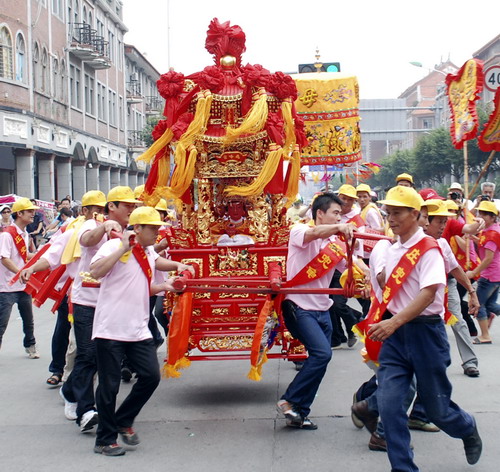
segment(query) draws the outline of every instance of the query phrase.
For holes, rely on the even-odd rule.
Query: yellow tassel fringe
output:
[[[267,95],[265,89],[261,87],[252,97],[256,99],[249,111],[245,116],[243,121],[239,127],[235,128],[227,128],[225,137],[223,143],[225,145],[229,145],[239,137],[244,134],[255,134],[261,131],[265,126],[268,116],[268,112]]]
[[[167,128],[161,137],[152,144],[149,149],[148,149],[142,154],[135,159],[138,161],[143,161],[149,164],[153,159],[159,151],[169,144],[173,137],[173,133],[171,129]]]
[[[224,191],[230,196],[238,195],[241,196],[253,196],[261,194],[263,192],[264,188],[271,180],[274,176],[278,167],[280,161],[283,155],[283,149],[274,144],[270,146],[270,149],[275,149],[270,151],[259,175],[257,176],[252,184],[245,186],[228,186]]]
[[[287,99],[282,102],[281,109],[284,122],[285,139],[285,143],[283,147],[285,158],[294,150],[296,142],[294,123],[292,115],[292,104],[291,99]]]
[[[299,183],[301,163],[300,160],[300,153],[298,150],[298,146],[296,145],[291,157],[290,160],[291,169],[290,170],[287,189],[285,191],[285,195],[290,203],[291,205],[296,197],[299,191]]]

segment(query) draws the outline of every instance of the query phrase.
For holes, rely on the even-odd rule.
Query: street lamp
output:
[[[425,67],[427,70],[428,68],[429,73],[433,72],[437,72],[445,76],[449,75],[443,71],[439,70],[435,68],[431,68]],[[409,63],[415,67],[424,68],[424,67],[422,63],[417,61],[410,61]]]

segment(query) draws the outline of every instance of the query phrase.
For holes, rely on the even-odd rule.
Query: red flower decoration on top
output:
[[[267,88],[269,84],[271,78],[271,74],[269,70],[265,69],[262,65],[258,64],[253,65],[248,64],[242,68],[242,79],[245,84],[250,86],[259,87],[263,87]]]
[[[157,87],[159,92],[162,97],[166,99],[175,97],[181,94],[183,90],[185,77],[182,73],[178,73],[174,71],[168,71],[170,72],[161,75],[157,82]]]
[[[309,143],[305,133],[305,127],[303,118],[299,115],[295,113],[294,118],[295,132],[296,138],[296,142],[299,146],[300,149],[307,146]]]
[[[278,99],[282,100],[290,97],[294,101],[296,100],[298,95],[296,85],[293,79],[288,75],[281,72],[277,72],[271,76],[269,87],[269,91],[275,95]]]
[[[158,140],[164,133],[167,128],[167,120],[159,120],[152,132],[152,136],[154,141]]]
[[[180,138],[186,131],[192,121],[194,117],[194,113],[186,112],[181,115],[176,122],[172,127],[173,136],[175,140],[179,140]]]
[[[225,85],[225,79],[224,74],[218,67],[214,66],[206,66],[203,71],[192,75],[195,76],[195,81],[199,84],[201,88],[209,90],[214,93],[218,93]]]
[[[241,27],[237,25],[231,26],[229,21],[222,23],[221,24],[217,18],[214,18],[209,25],[205,47],[209,53],[213,54],[218,66],[220,58],[226,55],[230,55],[236,57],[238,67],[241,62],[241,55],[246,49],[245,43],[246,41],[246,36]]]

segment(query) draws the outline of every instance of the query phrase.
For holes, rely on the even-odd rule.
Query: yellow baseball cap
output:
[[[356,192],[366,192],[371,193],[371,188],[369,185],[365,184],[359,184],[356,188]]]
[[[345,184],[338,189],[338,194],[341,194],[352,198],[357,199],[356,189],[351,185]]]
[[[139,199],[144,191],[145,187],[144,183],[143,185],[135,186],[133,193],[134,191],[134,197],[137,199]]]
[[[477,208],[478,211],[488,212],[493,213],[498,216],[499,213],[497,208],[494,202],[486,201],[481,201],[478,207]]]
[[[136,203],[141,203],[140,201],[136,200],[134,196],[134,191],[130,187],[126,186],[116,186],[109,191],[107,197],[107,202],[113,202]]]
[[[459,205],[458,207],[457,203],[452,200],[447,200],[445,201],[448,210],[459,210]]]
[[[399,174],[396,178],[396,182],[403,181],[401,180],[409,181],[412,185],[414,182],[413,183],[413,178],[410,174],[406,173],[401,173],[403,174]]]
[[[165,224],[161,219],[159,212],[155,209],[151,207],[145,206],[136,208],[130,215],[129,220],[129,225],[137,225],[135,224],[144,225],[150,225],[161,226]]]
[[[426,207],[428,211],[428,212],[437,211],[442,200],[436,199],[423,200],[422,196],[419,193],[419,196],[421,200],[421,207]]]
[[[15,213],[20,211],[29,210],[35,210],[39,209],[39,207],[34,205],[29,198],[21,197],[13,204],[11,209],[12,213]]]
[[[157,204],[154,208],[159,211],[163,211],[166,212],[168,211],[166,199],[160,199]]]
[[[104,207],[106,204],[106,198],[105,194],[101,191],[97,190],[92,190],[85,193],[82,198],[82,207],[91,206],[95,206]]]
[[[387,194],[386,199],[378,201],[378,203],[392,206],[403,207],[407,207],[415,209],[420,211],[422,204],[422,198],[412,187],[397,186],[390,189]]]
[[[448,209],[447,205],[444,201],[436,199],[434,200],[429,200],[426,202],[432,202],[436,204],[437,208],[438,209],[429,209],[428,216],[456,216],[455,214],[448,211]]]

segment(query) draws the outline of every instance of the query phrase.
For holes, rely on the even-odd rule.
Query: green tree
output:
[[[145,126],[141,132],[141,138],[145,144],[148,149],[152,145],[154,141],[152,136],[152,132],[155,127],[162,117],[159,115],[152,115],[147,118],[147,121]]]

